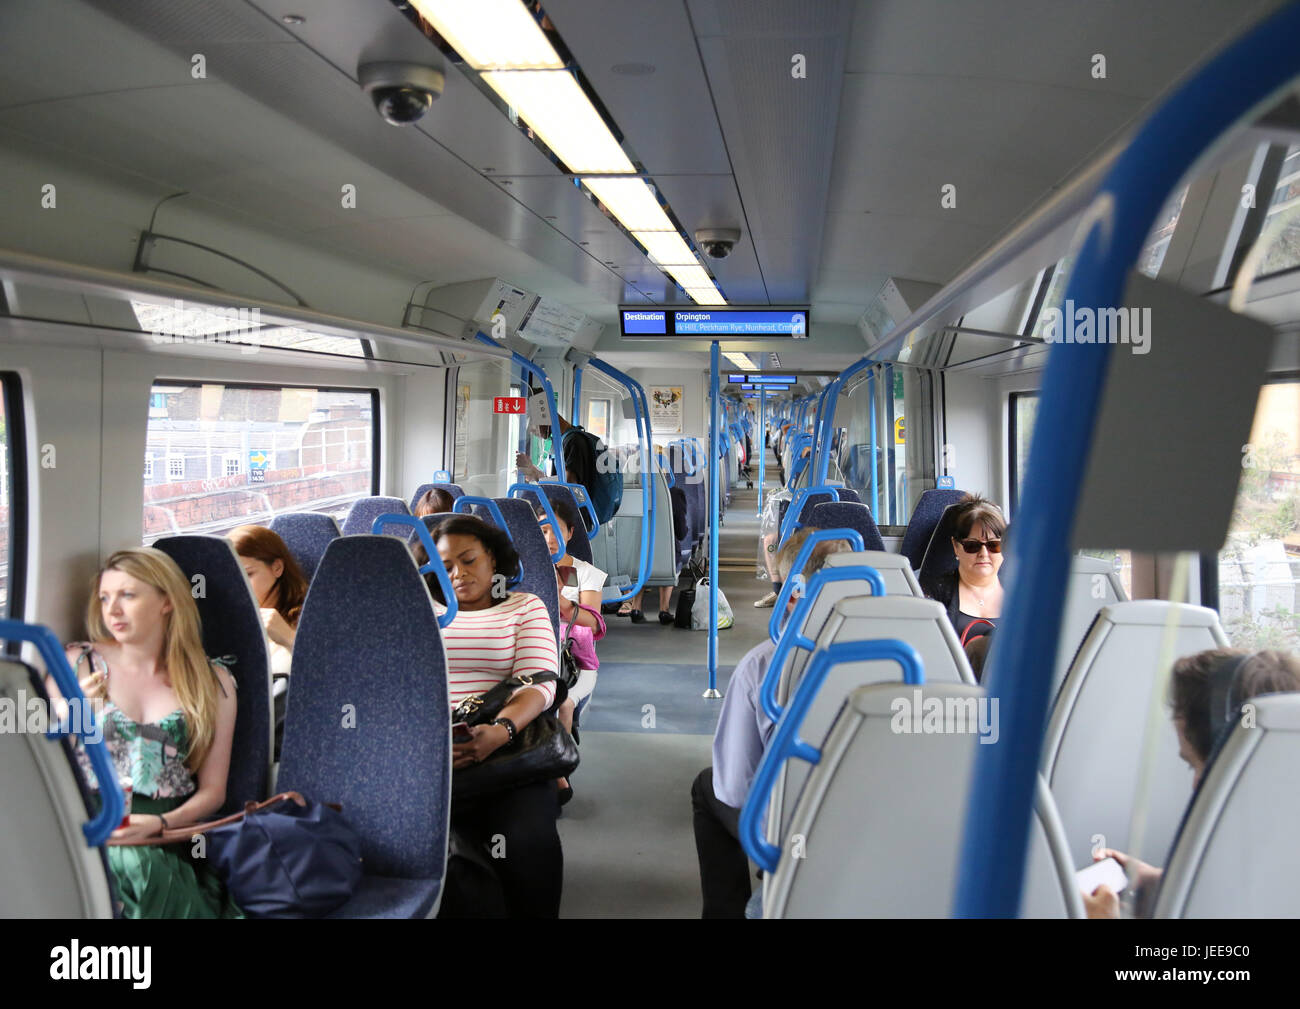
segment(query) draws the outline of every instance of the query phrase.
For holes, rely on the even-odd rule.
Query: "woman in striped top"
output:
[[[507,583],[519,570],[519,560],[508,534],[470,515],[456,515],[443,520],[431,532],[459,605],[456,619],[442,631],[447,660],[449,695],[453,707],[467,696],[483,693],[511,675],[558,671],[557,634],[542,600],[529,593],[508,591]],[[494,856],[489,860],[502,886],[506,910],[513,917],[558,917],[564,860],[555,824],[558,810],[555,783],[545,780],[485,796],[454,800],[451,815],[453,831]],[[453,771],[482,761],[555,703],[555,681],[518,689],[492,724],[471,726],[472,741],[452,744]],[[481,916],[484,910],[449,878],[441,913],[446,916]],[[427,575],[438,613],[446,612],[437,578]],[[508,846],[503,858],[497,851],[503,842]]]

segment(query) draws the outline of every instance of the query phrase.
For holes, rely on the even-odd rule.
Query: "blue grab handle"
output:
[[[550,555],[553,563],[557,563],[566,555],[567,547],[559,531],[558,521],[545,493],[537,491],[537,487],[524,483],[517,483],[510,486],[507,490],[507,497],[515,497],[518,492],[531,492],[536,493],[546,515],[547,520],[556,536],[558,552]],[[494,501],[490,501],[492,508],[502,528],[508,530],[499,508]],[[487,501],[491,499],[481,499]]]
[[[839,502],[839,491],[836,486],[821,484],[802,488],[797,492],[787,512],[782,526],[779,542],[783,543],[792,533],[804,525],[799,517],[808,498],[813,494],[828,493],[833,501]]]
[[[813,604],[826,584],[840,581],[863,580],[869,584],[875,597],[886,595],[883,579],[877,569],[864,565],[843,568],[825,568],[815,573],[797,603],[771,657],[760,687],[759,697],[761,709],[774,723],[780,719],[783,710],[777,700],[777,692],[781,671],[790,652],[795,646],[811,652],[817,644],[801,631]]]
[[[571,491],[580,507],[585,509],[591,521],[591,526],[586,531],[589,537],[593,537],[599,532],[600,522],[586,489],[583,485],[551,478],[547,478],[539,481],[540,485],[553,485],[565,487]],[[520,487],[520,483],[513,486]]]
[[[453,506],[453,513],[468,514],[471,507],[476,505],[486,508],[489,512],[498,528],[505,532],[513,544],[513,537],[497,502],[484,496],[470,495],[464,495],[457,499]],[[519,574],[509,584],[515,585],[522,581],[524,573],[524,563],[521,557],[519,563]]]
[[[442,590],[447,610],[445,614],[437,618],[440,628],[445,628],[454,620],[458,610],[458,602],[428,526],[420,518],[400,513],[388,513],[377,516],[372,524],[372,534],[379,535],[386,525],[402,525],[414,528],[430,560],[418,569],[420,574],[434,573]]]
[[[924,684],[922,660],[911,644],[895,639],[838,642],[814,653],[806,674],[790,705],[780,720],[759,766],[740,816],[740,840],[748,855],[766,872],[775,872],[781,851],[763,836],[762,823],[772,788],[781,766],[793,756],[815,765],[821,761],[821,750],[798,737],[798,730],[830,670],[835,666],[850,662],[869,661],[896,661],[902,669],[902,681],[911,686]]]
[[[861,534],[856,530],[845,528],[821,529],[813,531],[803,543],[791,566],[791,576],[785,579],[778,594],[769,623],[769,636],[773,643],[780,643],[782,619],[792,591],[798,580],[795,575],[801,572],[816,545],[829,540],[846,539],[855,551],[865,550]],[[880,591],[883,595],[883,581]]]
[[[121,822],[125,813],[125,798],[118,781],[118,776],[102,734],[95,725],[94,713],[73,671],[69,666],[62,646],[52,631],[44,625],[28,625],[18,620],[0,620],[0,640],[26,642],[34,645],[65,701],[78,704],[83,713],[76,731],[81,738],[99,786],[101,807],[97,814],[81,826],[89,847],[102,846]],[[47,733],[47,738],[54,738],[63,733],[67,726],[61,726]]]

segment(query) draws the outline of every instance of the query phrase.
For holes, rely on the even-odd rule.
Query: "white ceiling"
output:
[[[814,323],[807,345],[780,350],[784,368],[840,367],[857,357],[851,325],[888,277],[943,284],[1140,114],[1146,104],[1203,55],[1275,4],[1273,0],[995,0],[978,4],[937,0],[553,0],[544,6],[590,81],[685,227],[740,225],[744,237],[731,258],[710,265],[731,301],[811,302]],[[75,242],[27,206],[0,208],[5,245],[126,270],[135,248],[121,239],[148,224],[142,209],[172,192],[189,192],[160,211],[158,229],[182,234],[204,222],[225,221],[222,247],[277,275],[319,309],[373,318],[372,299],[414,286],[498,276],[613,324],[617,303],[671,299],[670,283],[451,65],[446,91],[419,127],[397,130],[381,122],[354,80],[360,58],[438,59],[431,45],[388,0],[131,0],[8,0],[0,6],[0,136],[9,155],[5,183],[38,185],[51,166],[73,165],[102,179],[106,190],[80,208]],[[599,353],[621,367],[664,355],[643,344],[624,351],[608,325]],[[198,82],[188,72],[193,52],[205,54],[209,78]],[[705,352],[674,352],[674,365],[708,366]],[[339,206],[344,182],[358,186],[357,210]],[[631,77],[613,69],[628,62],[649,64],[654,72]],[[807,56],[808,78],[790,77],[790,56]],[[1106,55],[1107,79],[1091,77],[1093,53]],[[939,206],[944,184],[957,186],[956,208]],[[310,270],[283,249],[312,250]],[[290,29],[278,17],[292,10],[307,21]],[[110,194],[129,190],[131,201],[113,205]],[[334,274],[321,267],[323,255],[341,264]]]

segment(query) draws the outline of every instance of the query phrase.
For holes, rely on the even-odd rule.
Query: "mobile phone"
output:
[[[1076,880],[1083,893],[1091,895],[1097,887],[1104,884],[1117,894],[1126,888],[1128,881],[1124,868],[1112,857],[1108,857],[1076,872]]]
[[[463,743],[472,742],[474,737],[467,723],[463,722],[458,722],[451,725],[452,737],[453,743]]]

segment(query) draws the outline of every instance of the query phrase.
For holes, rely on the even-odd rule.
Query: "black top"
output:
[[[959,639],[973,623],[977,625],[972,637],[987,633],[992,629],[987,624],[996,625],[998,618],[978,617],[966,613],[960,609],[960,600],[958,588],[958,572],[952,572],[937,579],[931,585],[923,586],[926,596],[940,602],[945,606],[949,618]]]

